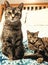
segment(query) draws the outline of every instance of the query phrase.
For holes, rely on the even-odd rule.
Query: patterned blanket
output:
[[[8,58],[4,55],[2,53],[2,47],[1,49],[2,45],[0,42],[0,65],[48,65],[48,62],[45,62],[45,61],[40,64],[41,63],[37,63],[37,61],[33,59],[23,59],[17,60],[11,61],[13,60],[8,60]],[[27,54],[32,53],[34,53],[34,51],[28,49],[27,41],[23,42],[23,43],[25,47],[25,48]]]

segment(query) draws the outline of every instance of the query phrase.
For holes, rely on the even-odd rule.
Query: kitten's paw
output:
[[[43,62],[43,58],[38,58],[37,61],[38,63],[42,63]]]

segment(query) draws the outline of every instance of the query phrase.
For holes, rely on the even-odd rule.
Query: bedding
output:
[[[23,10],[22,13],[22,20],[21,18],[22,26],[23,38],[23,42],[25,49],[26,53],[25,51],[25,54],[31,54],[35,52],[33,51],[28,49],[28,45],[27,36],[27,30],[34,31],[38,31],[39,30],[41,34],[38,36],[42,37],[43,36],[48,36],[47,31],[48,33],[47,28],[48,30],[48,21],[47,23],[48,19],[47,17],[48,15],[48,9],[44,9],[42,10],[38,11],[40,10],[36,11],[31,11]],[[44,62],[40,64],[41,63],[37,63],[37,61],[33,59],[22,59],[13,61],[9,60],[8,59],[7,57],[2,54],[2,47],[1,36],[4,23],[5,17],[4,19],[4,14],[6,13],[3,13],[2,19],[0,25],[0,32],[1,30],[0,35],[0,64],[3,65],[48,65],[48,62],[44,61]],[[26,24],[25,22],[26,20]],[[42,25],[43,23],[43,27]],[[35,22],[36,22],[36,23],[35,24]],[[38,24],[38,22],[39,22],[39,23]],[[44,24],[44,22],[45,22],[45,23]],[[43,31],[43,29],[44,29],[44,30]],[[42,32],[43,33],[41,33],[41,32]]]

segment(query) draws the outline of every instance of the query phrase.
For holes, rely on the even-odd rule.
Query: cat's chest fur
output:
[[[39,48],[42,46],[43,48],[44,44],[44,43],[41,38],[37,38],[39,39],[35,42],[34,46],[36,47]],[[39,49],[38,48],[38,50],[39,50]]]
[[[29,48],[33,50],[39,52],[37,51],[44,50],[45,46],[44,43],[41,38],[38,38],[34,43],[30,42],[28,44]]]
[[[3,30],[3,34],[4,40],[7,38],[13,40],[13,44],[15,41],[16,40],[18,39],[18,36],[21,40],[22,39],[22,35],[21,26],[21,22],[19,20],[17,24],[15,20],[15,22],[11,22],[7,20],[8,21],[5,21],[4,29]]]
[[[11,22],[7,20],[5,23],[4,28],[4,29],[9,30],[13,32],[13,31],[17,31],[21,30],[21,24],[20,20],[16,22],[15,20],[15,22]]]

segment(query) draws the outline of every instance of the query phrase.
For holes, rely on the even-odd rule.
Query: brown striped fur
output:
[[[48,38],[47,37],[43,37],[43,38],[38,37],[38,33],[40,32],[31,32],[27,31],[28,44],[28,46],[30,50],[34,50],[34,55],[35,53],[34,58],[36,55],[37,58],[37,60],[40,64],[43,60],[47,60],[48,62]]]
[[[21,21],[20,21],[22,13],[23,3],[19,4],[19,6],[14,8],[15,7],[10,7],[10,5],[8,1],[5,1],[5,7],[6,5],[5,14],[5,22],[2,34],[2,44],[3,42],[2,46],[2,50],[3,54],[9,58],[10,59],[14,60],[23,58],[24,54],[24,48],[23,44],[22,40],[23,42],[23,37],[21,27]]]

